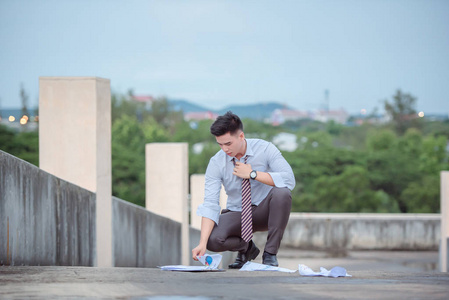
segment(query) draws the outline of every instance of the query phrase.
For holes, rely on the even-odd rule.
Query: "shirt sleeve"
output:
[[[266,150],[267,158],[270,170],[268,173],[271,176],[276,187],[286,187],[293,191],[296,183],[292,168],[282,155],[282,153],[270,142]]]
[[[219,204],[220,191],[222,186],[221,171],[217,164],[211,159],[207,168],[205,176],[205,189],[204,202],[198,206],[197,213],[198,216],[205,217],[214,221],[218,226],[220,212],[221,208]]]

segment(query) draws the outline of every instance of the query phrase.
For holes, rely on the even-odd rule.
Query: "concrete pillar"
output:
[[[449,266],[449,255],[448,251],[449,237],[449,171],[441,171],[440,174],[441,187],[440,188],[440,203],[441,217],[441,234],[439,259],[440,263],[440,272],[448,272]]]
[[[96,265],[100,267],[113,267],[112,228],[111,145],[111,104],[110,83],[108,79],[93,77],[39,77],[39,160],[40,168],[54,175],[88,190],[96,193]]]
[[[205,185],[205,174],[193,174],[190,178],[190,191],[191,199],[190,214],[191,226],[197,229],[201,229],[201,221],[202,217],[198,216],[196,213],[198,206],[203,203],[204,199]],[[227,196],[223,185],[220,192],[220,205],[222,209],[226,208]]]
[[[182,264],[188,265],[190,256],[189,241],[188,202],[188,143],[152,143],[146,145],[146,207],[148,210],[181,223],[181,246]]]

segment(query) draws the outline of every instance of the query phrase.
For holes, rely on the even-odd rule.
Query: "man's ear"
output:
[[[245,139],[244,133],[242,130],[240,134],[239,133],[239,138],[243,140]]]

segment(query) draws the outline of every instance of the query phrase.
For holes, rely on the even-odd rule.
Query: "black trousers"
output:
[[[252,205],[252,212],[253,232],[262,231],[268,231],[267,241],[265,247],[265,251],[271,254],[277,254],[290,215],[292,198],[289,188],[281,188],[273,187],[265,199],[257,206]],[[208,241],[207,249],[214,252],[233,251],[237,251],[242,252],[246,251],[248,247],[248,243],[241,238],[241,212],[224,209],[219,218],[219,225],[215,224]]]

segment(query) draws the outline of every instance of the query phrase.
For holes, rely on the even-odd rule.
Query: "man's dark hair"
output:
[[[211,126],[210,129],[211,134],[218,137],[230,132],[231,135],[234,135],[238,130],[242,130],[243,132],[243,125],[239,117],[231,112],[232,111],[228,111],[227,113],[222,116],[219,116]]]

